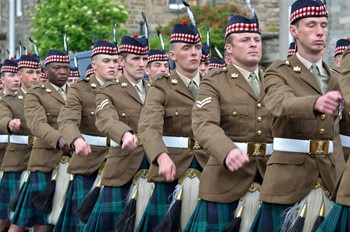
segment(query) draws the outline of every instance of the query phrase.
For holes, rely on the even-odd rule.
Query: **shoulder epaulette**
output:
[[[158,80],[164,78],[169,79],[170,77],[170,73],[161,73],[157,74],[154,78],[156,80]]]
[[[113,85],[118,85],[119,83],[119,81],[117,80],[111,80],[113,81],[109,81],[103,84],[104,85],[100,88],[106,88]]]
[[[226,67],[222,67],[224,68],[218,68],[210,69],[207,75],[206,74],[207,79],[209,77],[211,78],[216,76],[221,73],[227,73],[227,71],[228,71]]]
[[[282,66],[288,66],[290,67],[291,65],[289,61],[287,60],[277,60],[273,62],[268,68],[269,69],[274,69],[278,68]]]
[[[87,78],[84,78],[81,80],[78,81],[82,81],[89,82],[90,80],[90,78],[89,77],[85,77]]]
[[[31,87],[31,89],[46,89],[45,85],[41,84],[43,85],[39,85]]]

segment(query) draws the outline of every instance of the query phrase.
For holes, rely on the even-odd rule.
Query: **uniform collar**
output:
[[[181,79],[184,83],[186,87],[188,87],[190,82],[193,81],[194,81],[197,86],[198,87],[199,87],[200,81],[200,77],[199,72],[197,72],[193,79],[191,79],[183,75],[176,69],[175,68],[176,72]]]

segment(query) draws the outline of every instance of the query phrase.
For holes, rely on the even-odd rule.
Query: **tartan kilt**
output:
[[[175,189],[178,179],[170,183],[155,183],[155,187],[140,222],[137,227],[135,231],[142,232],[149,232],[153,231],[158,224],[159,224],[166,214],[172,200],[172,196],[171,196]]]
[[[9,220],[10,216],[9,203],[12,197],[16,194],[18,189],[19,189],[21,176],[21,172],[4,172],[3,175],[2,179],[0,181],[0,220]]]
[[[99,231],[108,232],[114,232],[114,227],[117,220],[126,204],[128,195],[132,181],[131,181],[126,184],[122,186],[118,187],[108,186],[104,186],[95,205],[90,217],[87,223],[85,228],[85,232],[101,232]]]
[[[286,210],[293,205],[287,205],[277,204],[262,202],[257,214],[250,229],[250,232],[278,232],[282,230],[282,228],[285,218],[285,210]]]
[[[350,207],[338,204],[335,204],[322,223],[317,230],[317,232],[349,232],[350,230]]]
[[[97,175],[97,172],[89,176],[78,175],[74,175],[74,178],[69,187],[64,205],[58,220],[55,226],[54,232],[64,231],[63,232],[67,231],[74,232],[84,231],[85,224],[78,219],[74,214],[74,213],[81,205],[85,198],[89,193]]]
[[[239,200],[232,203],[221,203],[206,201],[201,199],[198,204],[194,212],[188,222],[184,231],[185,232],[196,232],[211,231],[215,232],[216,231],[221,232],[226,226],[230,224],[233,219],[235,210],[236,210]]]
[[[11,219],[11,223],[21,227],[31,227],[35,225],[48,225],[48,213],[45,213],[36,208],[33,204],[32,199],[41,192],[47,188],[49,182],[51,181],[52,171],[47,173],[41,172],[31,172],[27,181],[23,185],[18,203],[15,211]]]

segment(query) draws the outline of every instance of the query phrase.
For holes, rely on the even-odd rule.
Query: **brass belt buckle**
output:
[[[36,137],[32,135],[29,135],[28,138],[28,145],[33,145],[36,139]]]
[[[248,155],[252,156],[256,156],[263,157],[266,155],[266,143],[259,143],[249,142],[248,145]]]
[[[327,140],[317,140],[314,139],[310,140],[310,152],[308,153],[315,155],[328,155],[329,153],[329,141]]]
[[[188,148],[191,150],[196,150],[201,149],[201,147],[198,141],[192,138],[189,138],[188,141]]]

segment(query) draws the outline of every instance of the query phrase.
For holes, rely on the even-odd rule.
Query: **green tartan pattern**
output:
[[[188,222],[185,228],[184,232],[201,232],[205,231],[212,232],[220,232],[232,221],[235,209],[237,209],[238,201],[231,203],[219,203],[202,200],[200,200],[194,212]]]
[[[120,187],[113,187],[107,186],[103,187],[89,219],[86,225],[85,230],[87,232],[114,232],[114,227],[117,220],[122,211],[126,204],[128,194],[132,182],[131,181],[126,184]]]
[[[350,230],[350,207],[338,204],[335,204],[331,210],[317,230],[317,232],[349,232]]]
[[[35,225],[48,225],[47,217],[48,219],[48,214],[41,211],[35,207],[32,202],[32,199],[41,192],[45,190],[49,183],[52,175],[52,171],[51,171],[47,173],[41,172],[31,172],[28,179],[24,184],[21,190],[21,194],[15,211],[12,220],[11,218],[11,223],[22,227],[31,227]]]
[[[65,231],[74,232],[84,231],[85,224],[78,219],[73,213],[79,208],[91,189],[95,179],[97,175],[97,171],[96,173],[90,176],[75,175],[73,180],[70,184],[67,194],[64,206],[54,229],[54,232],[60,232],[58,231],[67,232]]]
[[[9,207],[9,203],[11,199],[16,193],[19,187],[20,183],[21,176],[21,172],[4,172],[3,175],[2,179],[0,181],[0,219],[3,220],[9,220],[10,212]]]

